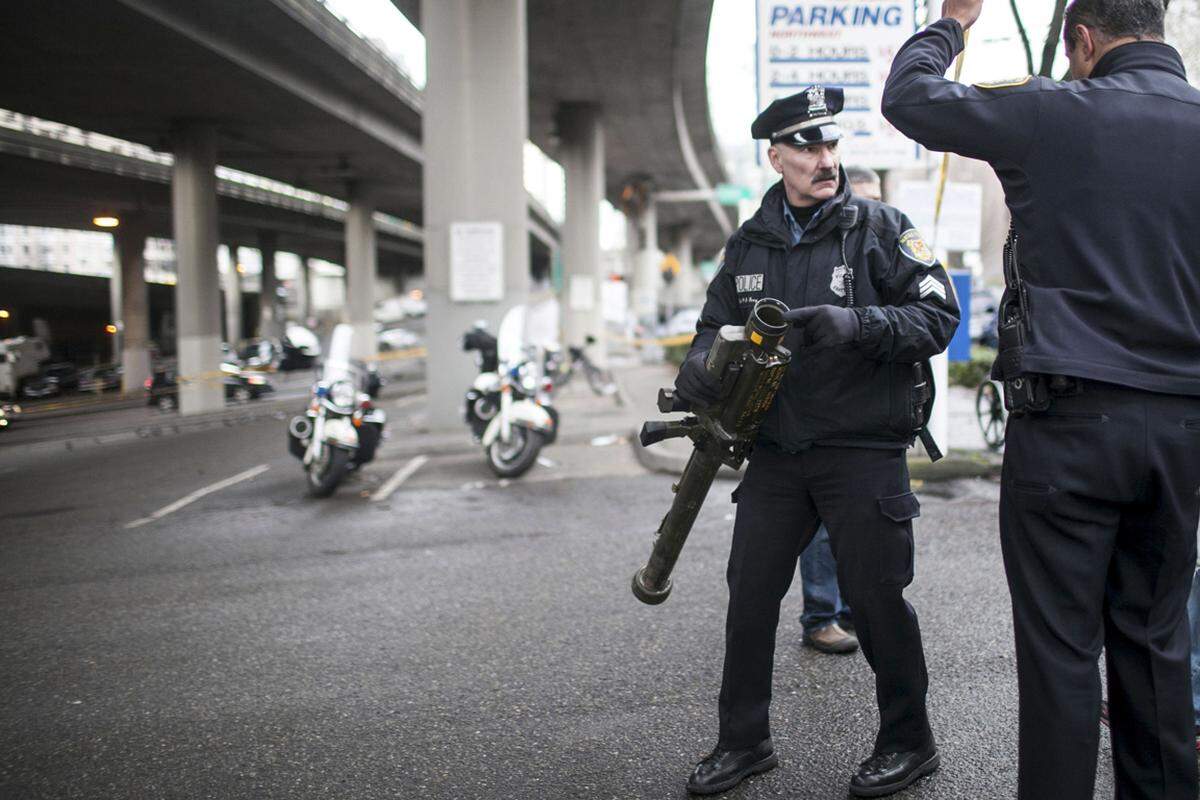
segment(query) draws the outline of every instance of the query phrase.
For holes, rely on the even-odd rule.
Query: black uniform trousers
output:
[[[1200,397],[1171,396],[1085,381],[1079,395],[1055,398],[1048,411],[1011,418],[1008,426],[1000,512],[1002,546],[1014,613],[1019,692],[1019,797],[1023,800],[1092,800],[1097,760],[1101,693],[1098,658],[1105,649],[1110,717],[1118,800],[1196,800],[1197,786],[1186,605],[1195,564],[1200,482]]]
[[[723,682],[719,702],[721,748],[747,749],[770,735],[768,715],[771,696],[774,649],[781,602],[792,581],[798,556],[811,540],[823,519],[829,531],[841,592],[852,610],[855,628],[866,658],[875,671],[881,725],[874,751],[897,752],[917,748],[932,740],[925,705],[928,682],[917,617],[902,593],[913,577],[912,519],[920,514],[917,500],[911,492],[904,450],[818,447],[793,455],[759,445],[752,453],[745,477],[734,494],[737,511],[728,570],[729,597]]]

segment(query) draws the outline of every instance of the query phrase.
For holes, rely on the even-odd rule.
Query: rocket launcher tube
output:
[[[692,411],[694,415],[675,422],[647,422],[640,437],[644,447],[668,438],[691,437],[695,448],[678,482],[673,488],[676,497],[660,525],[648,561],[633,577],[632,591],[640,601],[653,605],[665,601],[672,588],[670,575],[721,464],[739,469],[750,451],[759,428],[776,395],[792,354],[780,345],[788,329],[787,306],[778,300],[764,299],[757,302],[746,325],[722,327],[707,356],[705,366],[721,383],[720,400],[706,408],[691,408],[669,390],[660,391],[659,406],[661,411]]]

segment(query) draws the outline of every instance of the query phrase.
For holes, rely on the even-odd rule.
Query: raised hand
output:
[[[984,0],[944,0],[942,7],[942,18],[950,17],[959,21],[964,30],[969,29],[978,19],[981,13]]]

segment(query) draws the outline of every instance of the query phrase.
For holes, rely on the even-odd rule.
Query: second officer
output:
[[[717,396],[702,362],[721,325],[744,324],[755,301],[773,296],[802,311],[785,345],[795,354],[734,497],[738,506],[728,569],[729,600],[723,681],[719,699],[719,737],[716,749],[696,766],[688,790],[703,795],[728,790],[747,776],[776,766],[768,719],[776,632],[782,599],[790,586],[797,557],[824,521],[831,537],[840,585],[850,607],[864,654],[875,671],[880,727],[870,755],[850,780],[851,793],[877,797],[897,791],[938,767],[939,759],[926,712],[927,673],[916,614],[902,594],[913,577],[913,521],[920,507],[910,488],[905,451],[925,429],[930,401],[925,361],[946,348],[959,322],[959,308],[948,276],[908,219],[893,207],[852,195],[837,151],[842,134],[835,119],[845,100],[840,89],[815,86],[770,105],[751,126],[754,139],[770,139],[770,162],[783,179],[767,192],[758,213],[729,239],[722,268],[711,282],[695,338],[675,384],[683,398],[703,405]]]

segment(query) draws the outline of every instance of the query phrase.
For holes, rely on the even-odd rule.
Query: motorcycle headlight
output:
[[[349,409],[353,407],[356,397],[356,392],[354,387],[349,381],[338,381],[333,383],[329,390],[330,400],[335,406],[344,409]]]

